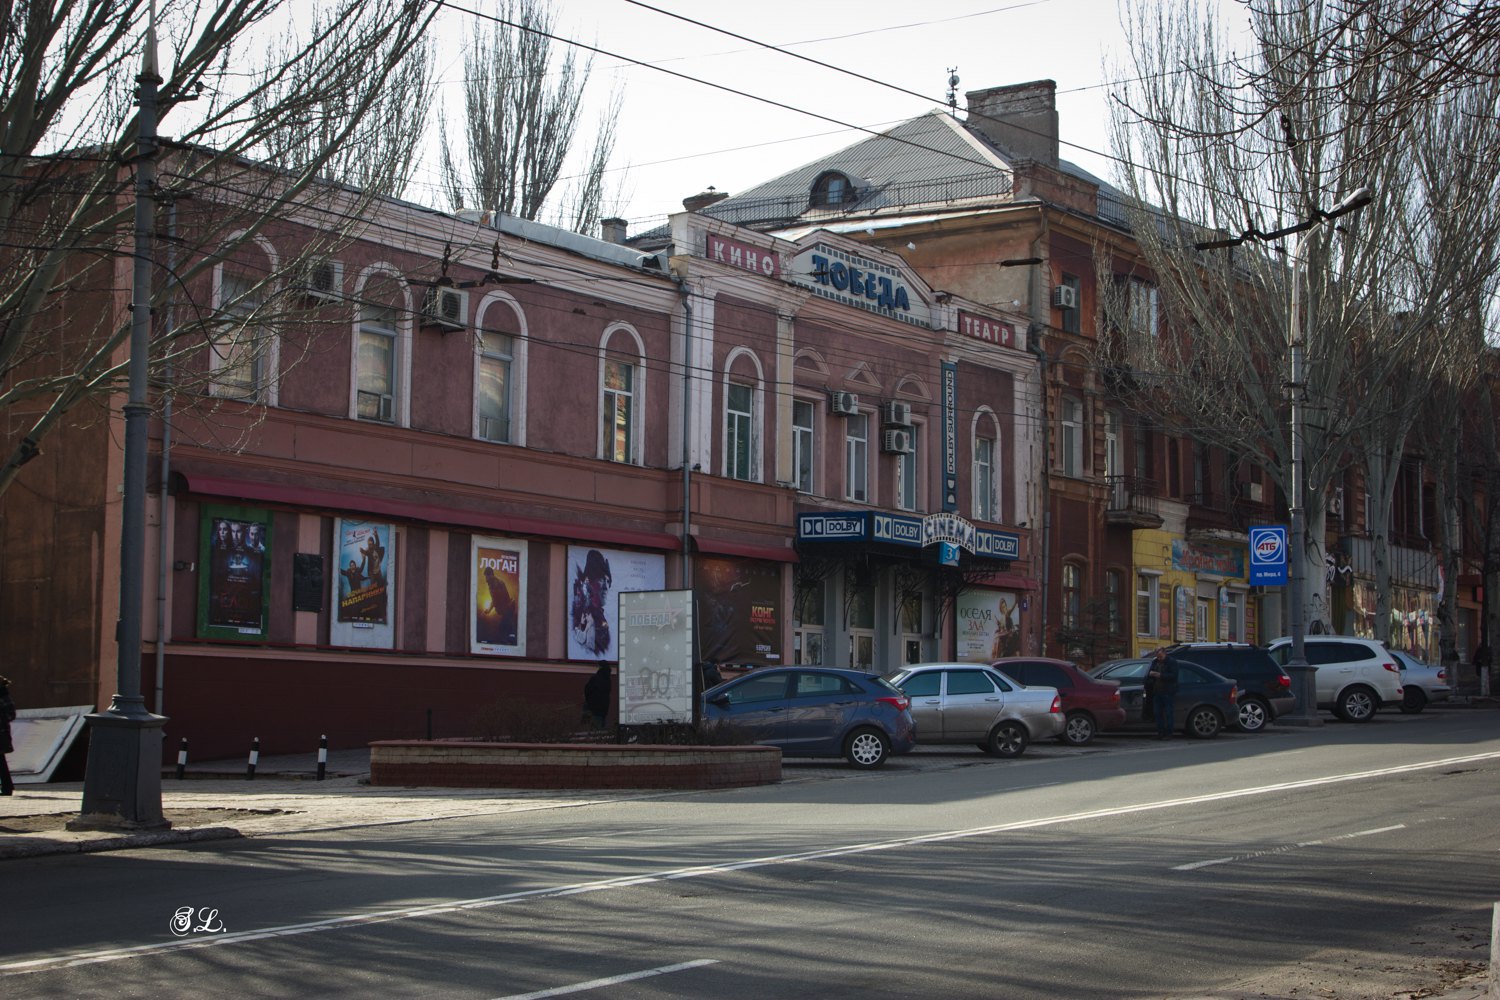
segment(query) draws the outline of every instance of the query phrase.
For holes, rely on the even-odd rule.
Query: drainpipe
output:
[[[691,414],[692,394],[691,389],[693,321],[693,312],[688,284],[681,276],[674,275],[684,309],[682,450],[682,528],[681,585],[684,590],[692,590],[691,573],[690,536],[691,520]]]

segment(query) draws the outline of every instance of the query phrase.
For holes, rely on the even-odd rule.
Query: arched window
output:
[[[524,359],[526,339],[525,315],[516,301],[503,292],[490,292],[479,305],[476,314],[474,405],[474,436],[479,439],[499,443],[524,444],[521,415],[524,411]]]
[[[356,283],[352,390],[351,411],[355,419],[405,426],[409,391],[406,374],[410,358],[412,301],[409,289],[393,265],[375,264],[367,268]]]
[[[639,465],[642,460],[639,428],[643,409],[645,370],[641,360],[644,355],[644,346],[637,332],[625,324],[614,324],[601,337],[600,356],[600,456],[606,460]]]
[[[275,405],[279,341],[263,307],[268,299],[268,276],[276,272],[277,254],[269,241],[258,237],[239,246],[233,258],[215,266],[213,273],[213,292],[216,315],[209,338],[209,369],[212,375],[208,390],[214,395]],[[241,238],[243,233],[230,236],[231,241]]]
[[[810,203],[811,207],[837,207],[853,203],[855,199],[852,184],[847,176],[837,171],[829,171],[820,175],[814,183],[811,192]]]
[[[1062,568],[1062,624],[1065,629],[1079,629],[1082,618],[1082,595],[1084,587],[1084,573],[1081,565],[1067,561]]]
[[[748,349],[741,348],[733,352],[726,362],[723,386],[723,464],[724,474],[735,479],[759,482],[761,474],[761,396],[764,378],[759,361]]]

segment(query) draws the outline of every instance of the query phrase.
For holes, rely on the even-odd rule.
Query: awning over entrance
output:
[[[681,549],[678,537],[668,533],[606,527],[597,523],[570,523],[489,511],[474,510],[274,482],[235,479],[179,471],[189,493],[217,497],[381,516],[444,525],[459,529],[480,529],[508,534],[532,535],[673,551]]]
[[[790,563],[799,561],[799,556],[794,549],[784,546],[757,545],[741,543],[694,535],[693,544],[696,551],[707,554],[728,555]]]

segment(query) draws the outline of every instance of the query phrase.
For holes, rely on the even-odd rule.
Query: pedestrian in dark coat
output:
[[[588,720],[600,728],[605,725],[609,710],[613,686],[608,661],[600,660],[595,674],[585,683],[584,696],[585,713]]]
[[[13,794],[14,784],[6,756],[14,751],[11,730],[11,723],[16,717],[16,709],[10,695],[8,678],[0,675],[0,723],[4,723],[0,728],[0,795],[8,796]]]
[[[1175,726],[1175,702],[1179,681],[1179,665],[1177,659],[1169,655],[1164,647],[1155,651],[1146,679],[1152,700],[1152,707],[1158,739],[1171,739]]]

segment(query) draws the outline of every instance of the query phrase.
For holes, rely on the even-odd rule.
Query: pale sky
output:
[[[608,209],[629,221],[632,234],[660,223],[688,196],[710,187],[732,194],[864,137],[855,126],[877,131],[945,104],[950,67],[958,71],[959,112],[964,110],[963,92],[1040,79],[1056,80],[1062,156],[1107,179],[1116,175],[1106,154],[1110,65],[1126,65],[1116,0],[862,0],[856,4],[815,0],[753,0],[705,3],[700,0],[642,0],[713,27],[700,27],[623,0],[556,0],[557,33],[617,55],[595,54],[592,93],[597,106],[614,86],[625,94],[614,161],[623,194]],[[459,8],[443,12],[437,70],[444,82],[461,81],[463,40],[482,19],[467,11],[495,12],[487,0],[458,0]],[[410,200],[445,208],[446,200],[425,172],[407,193]],[[711,30],[724,29],[871,79],[864,80]],[[461,98],[450,88],[448,107],[458,113]],[[632,59],[682,75],[677,77],[627,61]]]

